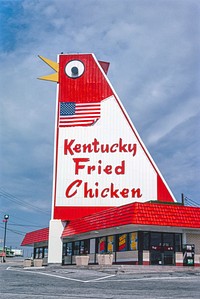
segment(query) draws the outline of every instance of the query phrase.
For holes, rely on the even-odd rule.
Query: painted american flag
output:
[[[59,119],[59,127],[83,126],[90,126],[96,122],[100,117],[101,108],[101,104],[99,103],[85,103],[65,102],[60,102]]]

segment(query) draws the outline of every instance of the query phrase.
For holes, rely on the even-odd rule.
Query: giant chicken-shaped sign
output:
[[[137,132],[106,75],[109,63],[98,61],[93,54],[60,54],[57,63],[40,56],[40,58],[57,72],[51,75],[40,77],[40,79],[57,82],[57,100],[54,167],[52,219],[70,220],[77,218],[115,206],[121,206],[132,202],[160,201],[171,202],[175,201],[174,197],[140,138]]]

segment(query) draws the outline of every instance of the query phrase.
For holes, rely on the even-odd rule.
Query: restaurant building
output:
[[[34,258],[44,258],[49,263],[75,264],[75,257],[84,254],[89,255],[89,262],[93,264],[97,263],[97,254],[113,254],[113,263],[123,263],[147,265],[200,265],[200,208],[190,207],[178,204],[157,166],[150,155],[107,77],[108,63],[97,60],[93,54],[60,54],[57,63],[40,56],[40,58],[56,72],[52,75],[44,76],[39,79],[57,82],[57,99],[55,123],[54,163],[52,207],[52,214],[49,227],[26,234],[21,246],[34,246]]]

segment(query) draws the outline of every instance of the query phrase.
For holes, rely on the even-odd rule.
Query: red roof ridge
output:
[[[195,229],[200,228],[200,208],[191,207],[185,206],[178,204],[170,203],[166,204],[158,202],[148,202],[142,203],[138,202],[134,202],[121,206],[112,208],[90,215],[74,220],[70,221],[66,226],[61,237],[65,237],[77,234],[80,234],[92,231],[99,230],[131,224],[136,225],[168,226],[175,227],[193,228]]]
[[[63,238],[75,235],[79,235],[85,233],[102,230],[114,227],[129,225],[139,225],[176,227],[198,229],[200,228],[200,208],[171,203],[167,203],[155,201],[148,202],[136,202],[117,207],[112,207],[108,209],[67,222],[62,234]],[[24,238],[21,245],[23,246],[27,245],[31,245],[35,243],[47,241],[49,236],[49,228],[45,228],[27,233]]]

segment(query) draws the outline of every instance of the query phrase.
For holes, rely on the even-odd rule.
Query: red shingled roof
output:
[[[133,203],[115,208],[116,207],[78,219],[74,220],[67,224],[63,232],[62,237],[72,236],[97,230],[101,230],[109,228],[132,224],[135,225],[163,226],[178,227],[200,229],[200,208],[189,207],[176,204],[145,203]],[[41,242],[48,241],[49,233],[49,228],[44,228],[39,230],[27,233],[24,238],[21,245],[23,246],[30,245]]]
[[[27,246],[27,245],[31,246],[35,243],[43,242],[48,241],[49,233],[49,228],[45,228],[38,230],[27,233],[24,238],[21,244],[21,246]]]
[[[108,210],[87,216],[76,220],[72,220],[65,228],[62,235],[63,238],[69,236],[85,233],[90,231],[99,230],[120,226],[132,224],[137,225],[167,226],[176,227],[192,228],[196,229],[200,228],[200,208],[189,207],[176,204],[172,205],[171,204],[149,203],[136,203],[138,202],[126,205],[112,208]]]

